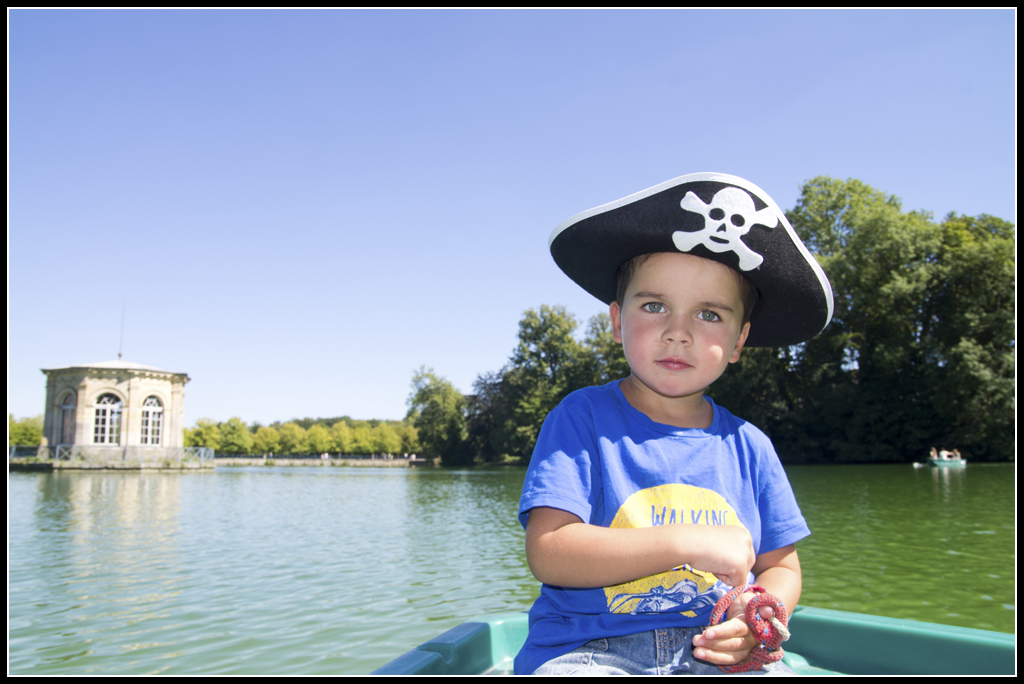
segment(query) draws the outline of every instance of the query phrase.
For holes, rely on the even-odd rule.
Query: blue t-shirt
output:
[[[707,429],[688,429],[657,423],[630,405],[616,381],[603,386],[586,388],[569,395],[545,420],[526,476],[518,519],[525,528],[530,509],[543,506],[569,511],[590,524],[615,528],[635,528],[677,523],[743,526],[750,533],[756,555],[790,545],[810,534],[783,469],[769,439],[755,427],[713,403],[713,421]],[[565,588],[544,584],[530,614],[528,639],[515,660],[515,673],[525,675],[551,659],[568,652],[593,639],[639,633],[663,628],[707,625],[714,605],[730,589],[713,575],[685,566],[611,587]]]

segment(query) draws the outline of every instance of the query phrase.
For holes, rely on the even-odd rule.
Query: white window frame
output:
[[[95,404],[94,417],[93,444],[111,444],[120,445],[121,421],[123,404],[120,398],[110,392],[99,397]]]
[[[157,446],[161,445],[162,431],[163,404],[157,396],[150,396],[145,401],[143,405],[141,423],[141,444],[145,446]]]

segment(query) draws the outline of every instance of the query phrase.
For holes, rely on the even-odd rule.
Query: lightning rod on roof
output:
[[[124,318],[125,314],[125,310],[126,296],[123,296],[122,307],[122,313],[120,335],[118,356],[118,360],[121,360],[122,356],[123,342]]]

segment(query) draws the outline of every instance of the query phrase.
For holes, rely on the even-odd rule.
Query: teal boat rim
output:
[[[793,637],[785,646],[785,662],[801,674],[1015,674],[1016,638],[1013,634],[812,607],[798,606],[791,619]],[[512,662],[526,638],[528,614],[516,611],[491,615],[468,621],[422,644],[371,673],[376,675],[419,674],[510,674]]]

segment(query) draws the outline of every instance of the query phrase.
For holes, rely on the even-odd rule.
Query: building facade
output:
[[[183,412],[184,386],[190,379],[187,375],[140,364],[117,360],[77,366],[42,370],[47,380],[42,446],[173,448],[183,448]]]

